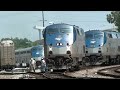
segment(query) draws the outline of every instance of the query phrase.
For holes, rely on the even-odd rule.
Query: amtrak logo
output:
[[[91,43],[95,43],[97,41],[91,41]]]
[[[56,38],[54,39],[60,41],[62,38]]]
[[[39,54],[39,52],[35,53],[38,54]]]
[[[54,39],[60,41],[62,38],[63,37],[59,36],[56,38]]]

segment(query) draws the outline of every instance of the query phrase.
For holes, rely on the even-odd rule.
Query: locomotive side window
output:
[[[120,34],[118,32],[117,36],[118,34],[118,38],[120,38]]]
[[[117,38],[117,35],[116,37],[117,33],[116,36],[115,34],[115,33],[112,34],[112,38]]]
[[[84,31],[81,27],[80,31],[81,29],[81,34],[84,35]]]
[[[83,44],[83,53],[85,53],[85,46]]]
[[[25,52],[27,51],[23,51],[23,54],[27,53]]]
[[[78,29],[76,29],[78,34],[79,36],[80,34],[80,33]]]
[[[116,34],[117,39],[118,37],[118,35]]]
[[[30,51],[27,51],[27,53],[30,53]]]
[[[16,52],[15,55],[18,55],[19,53],[20,52]]]
[[[118,50],[120,53],[120,46],[118,46]]]
[[[112,34],[108,34],[108,37],[111,38],[112,38]]]

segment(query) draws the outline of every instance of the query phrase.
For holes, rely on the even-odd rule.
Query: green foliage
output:
[[[107,15],[107,21],[112,24],[112,23],[116,24],[114,25],[118,27],[118,29],[119,33],[120,31],[120,11],[112,11],[111,13]]]
[[[21,37],[20,39],[16,37],[16,38],[13,39],[14,44],[15,42],[15,47],[16,49],[21,48],[25,48],[33,46],[32,45],[32,41],[31,41],[26,38],[22,39]]]
[[[6,40],[13,40],[10,38],[2,38],[1,41]]]
[[[37,43],[36,41],[31,44],[34,46],[38,45],[38,41]]]

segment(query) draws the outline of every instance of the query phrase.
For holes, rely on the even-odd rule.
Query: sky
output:
[[[39,35],[38,30],[37,30],[33,28],[35,25],[42,26],[42,12],[40,11],[0,11],[0,39],[3,38],[9,38],[13,37],[14,39],[15,37],[22,38],[27,38],[32,41],[34,41],[39,39]],[[113,28],[113,25],[108,23],[106,17],[106,15],[110,13],[112,11],[44,11],[44,17],[46,21],[45,22],[45,26],[48,26],[49,24],[49,22],[58,23],[65,23],[79,26],[79,27],[84,29],[84,31],[87,31],[93,29],[100,29],[100,30]]]

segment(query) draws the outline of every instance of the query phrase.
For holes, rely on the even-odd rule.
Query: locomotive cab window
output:
[[[81,28],[80,30],[82,35],[84,35],[84,30]]]

